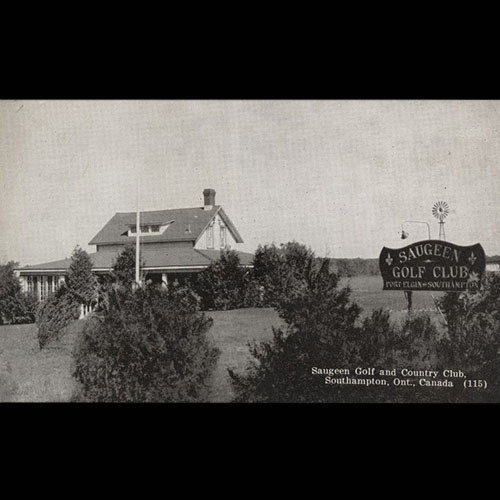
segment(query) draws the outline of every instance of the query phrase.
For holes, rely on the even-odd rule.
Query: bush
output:
[[[447,320],[446,331],[440,332],[427,313],[415,314],[405,319],[402,324],[392,324],[388,310],[373,310],[371,315],[360,321],[359,308],[350,302],[348,289],[337,290],[338,279],[330,264],[309,255],[301,264],[294,283],[281,282],[287,294],[277,292],[277,310],[287,324],[286,329],[273,329],[273,339],[269,342],[251,344],[250,349],[253,359],[242,374],[228,370],[235,395],[235,401],[245,402],[497,402],[500,398],[500,275],[486,275],[479,291],[463,293],[448,293],[438,302]],[[468,379],[486,381],[489,387],[485,390],[464,389],[462,378],[453,379],[453,387],[421,386],[417,376],[409,380],[414,386],[393,385],[394,375],[402,378],[402,367],[418,371],[435,370],[442,373],[444,369],[464,372]],[[375,374],[380,378],[385,376],[388,384],[368,386],[351,384],[326,385],[323,377],[312,374],[312,367],[325,368],[350,368],[349,378],[355,377],[353,370],[356,366],[375,368]],[[380,370],[391,370],[385,375],[380,375]]]
[[[113,266],[113,269],[111,275],[111,281],[120,286],[131,287],[135,281],[136,253],[136,246],[130,244],[126,246],[118,256]],[[145,264],[141,258],[140,261],[140,269],[142,270]],[[144,281],[145,274],[141,270],[140,280]]]
[[[98,286],[96,277],[92,271],[92,262],[88,253],[77,246],[74,250],[71,257],[71,263],[68,272],[66,283],[69,291],[73,294],[75,302],[79,304],[89,305],[93,303],[97,300],[97,290]]]
[[[35,316],[38,305],[38,300],[36,296],[32,294],[23,293],[21,290],[21,284],[13,269],[18,266],[18,263],[11,261],[4,265],[0,266],[0,325],[5,324],[14,324],[31,323],[35,321]]]
[[[449,369],[460,370],[468,373],[468,378],[488,381],[488,388],[483,391],[470,390],[465,396],[472,401],[498,401],[500,397],[500,275],[493,273],[487,273],[483,278],[480,289],[461,293],[446,293],[438,303],[445,316],[447,324],[447,334],[440,344],[440,355]]]
[[[392,384],[392,376],[387,378],[388,386],[369,386],[350,384],[328,385],[324,383],[324,377],[312,374],[312,368],[349,368],[351,373],[345,377],[354,378],[353,369],[357,367],[374,367],[378,378],[380,371],[407,368],[419,370],[436,369],[437,331],[427,314],[415,315],[408,319],[400,326],[391,324],[388,310],[376,310],[359,325],[355,324],[360,310],[356,305],[347,303],[348,291],[344,289],[329,294],[324,306],[311,302],[308,315],[301,315],[301,321],[292,320],[298,327],[289,324],[286,330],[273,329],[273,341],[250,344],[250,352],[254,358],[242,374],[228,370],[237,402],[433,402],[443,401],[450,396],[440,388],[414,387],[397,387]]]
[[[92,272],[92,262],[87,252],[77,246],[72,253],[70,265],[66,281],[59,289],[40,304],[36,317],[38,328],[38,338],[40,350],[51,342],[61,338],[66,328],[70,323],[79,318],[81,304],[88,305],[95,303],[97,299],[98,285],[96,277]]]
[[[251,279],[250,273],[245,276],[245,283],[244,287],[245,291],[243,303],[242,307],[247,308],[260,308],[265,306],[264,297],[265,291],[264,287],[255,281]]]
[[[251,362],[244,374],[236,374],[233,370],[229,370],[230,379],[238,402],[324,402],[338,399],[330,387],[326,389],[311,372],[312,367],[346,366],[355,360],[356,352],[354,343],[356,332],[355,323],[360,311],[358,306],[349,302],[349,289],[337,289],[337,276],[329,270],[329,260],[317,260],[311,252],[307,253],[302,264],[300,286],[293,287],[293,293],[288,297],[281,300],[278,307],[279,315],[287,321],[287,330],[273,328],[273,341],[258,344],[254,343],[250,345],[250,350],[255,360]]]
[[[94,315],[87,323],[75,352],[75,377],[79,384],[77,400],[99,402],[186,402],[203,400],[207,392],[207,383],[217,362],[219,351],[209,344],[206,334],[212,324],[212,320],[199,311],[199,298],[187,288],[171,286],[168,290],[152,285],[134,290],[126,286],[109,291],[109,306],[103,314]]]
[[[24,293],[20,293],[16,298],[16,302],[14,311],[13,323],[18,324],[35,323],[36,319],[36,316],[40,303],[36,294],[35,293]]]
[[[74,296],[68,288],[64,285],[42,302],[38,310],[36,320],[38,327],[38,340],[40,349],[44,348],[46,345],[55,340],[59,340],[63,334],[64,329],[72,322],[78,318],[80,313],[80,304],[74,298]]]
[[[257,247],[253,261],[253,268],[249,275],[255,287],[263,291],[261,300],[264,307],[279,307],[282,302],[288,300],[290,297],[300,295],[302,290],[307,289],[306,275],[308,271],[307,266],[316,265],[321,265],[322,259],[316,258],[311,249],[300,243],[293,241],[278,247],[274,244]],[[328,260],[330,266],[332,261]]]
[[[245,276],[246,271],[241,266],[238,254],[234,251],[223,251],[221,253],[220,258],[210,264],[209,267],[197,275],[191,286],[201,299],[201,308],[204,310],[214,309],[219,310],[224,310],[235,309],[243,307],[245,298],[245,287],[247,283]]]
[[[351,376],[355,367],[373,367],[377,375],[383,370],[410,368],[418,370],[448,368],[439,356],[441,345],[436,327],[427,313],[410,316],[399,326],[391,323],[389,311],[381,309],[372,311],[371,315],[360,321],[360,307],[350,301],[350,289],[338,289],[338,278],[329,259],[317,259],[312,252],[303,246],[293,243],[279,250],[274,247],[260,250],[256,277],[265,276],[263,262],[269,263],[269,272],[273,272],[271,262],[279,262],[282,271],[274,271],[281,285],[273,290],[273,299],[280,317],[287,323],[286,329],[273,329],[272,341],[251,344],[250,349],[253,359],[243,373],[229,372],[236,402],[421,402],[453,399],[461,391],[443,392],[442,388],[415,387],[407,388],[393,385],[391,376],[387,375],[388,386],[364,386],[352,384],[326,385],[323,377],[312,374],[312,368],[349,368]],[[288,270],[288,279],[285,275],[284,269]]]

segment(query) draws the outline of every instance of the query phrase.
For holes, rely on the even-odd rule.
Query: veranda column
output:
[[[162,273],[162,285],[163,287],[167,287],[168,286],[168,282],[167,273]]]
[[[26,276],[23,275],[19,276],[19,277],[21,285],[22,292],[26,292],[28,291],[27,278]]]
[[[40,275],[39,274],[37,281],[37,292],[38,300],[41,301],[42,299],[42,288],[44,285],[44,276]]]

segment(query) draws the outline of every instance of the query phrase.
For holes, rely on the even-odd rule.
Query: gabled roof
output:
[[[173,246],[169,249],[164,249],[149,248],[146,246],[141,247],[141,259],[144,263],[146,268],[156,268],[205,267],[220,257],[220,250],[197,250],[193,248],[189,248]],[[122,249],[115,252],[104,251],[88,254],[92,261],[94,270],[105,269],[112,269],[118,255]],[[27,266],[17,269],[21,271],[68,271],[72,259],[68,258],[62,260]],[[250,265],[254,256],[253,254],[244,252],[237,252],[240,258],[241,264],[245,266]]]
[[[232,234],[236,242],[242,244],[243,240],[233,224],[219,205],[214,205],[210,210],[206,210],[202,207],[153,211],[144,211],[140,213],[141,224],[157,224],[161,222],[173,221],[163,233],[158,235],[150,235],[142,237],[140,241],[150,243],[176,241],[197,241],[212,219],[218,214],[222,219]],[[127,244],[135,242],[135,236],[128,236],[129,225],[134,225],[136,221],[136,213],[131,211],[126,213],[116,213],[108,222],[94,237],[88,244],[92,245]]]

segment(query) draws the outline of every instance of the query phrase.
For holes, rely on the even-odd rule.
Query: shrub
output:
[[[75,352],[75,377],[79,384],[77,400],[100,402],[185,402],[202,400],[207,394],[207,382],[216,364],[220,352],[209,344],[206,334],[212,324],[212,320],[199,311],[199,298],[187,288],[171,286],[168,290],[152,285],[133,290],[128,286],[109,291],[109,308],[101,314],[95,315],[87,323]]]
[[[73,295],[76,302],[80,304],[90,305],[97,300],[97,290],[98,286],[96,277],[92,271],[92,262],[88,253],[77,246],[74,250],[71,257],[71,261],[66,282],[68,289]]]
[[[62,337],[66,327],[73,321],[79,318],[81,304],[88,305],[97,302],[98,282],[92,271],[92,262],[87,252],[77,246],[73,251],[66,281],[57,291],[40,304],[36,317],[38,328],[38,338],[40,349],[44,348],[49,343]]]
[[[136,253],[136,249],[135,245],[126,245],[115,261],[111,275],[111,280],[115,283],[120,286],[130,287],[135,281]],[[140,268],[142,269],[145,265],[144,261],[140,258]],[[144,281],[144,274],[141,270],[140,280]]]
[[[230,380],[236,395],[235,401],[244,402],[325,402],[339,399],[331,388],[325,388],[311,372],[312,367],[348,366],[356,357],[355,343],[356,328],[355,323],[360,311],[358,306],[349,302],[349,289],[337,289],[337,276],[329,270],[329,260],[317,260],[311,252],[303,259],[301,287],[293,287],[293,294],[280,302],[278,309],[280,316],[287,321],[287,329],[273,329],[273,338],[271,342],[254,343],[249,346],[254,359],[243,374],[236,374],[233,370],[229,370]]]
[[[263,293],[262,302],[265,307],[275,307],[278,303],[284,289],[284,284],[286,276],[284,266],[284,256],[282,251],[273,244],[263,246],[259,245],[255,253],[253,260],[253,268],[251,272],[252,282],[256,288],[258,287],[263,289]]]
[[[487,273],[483,278],[480,289],[461,293],[446,293],[439,302],[441,308],[446,318],[447,326],[447,334],[440,344],[440,355],[449,369],[467,371],[468,378],[488,381],[488,388],[483,391],[470,390],[462,396],[474,401],[497,401],[500,397],[500,275],[493,273]]]
[[[249,308],[259,308],[264,307],[264,300],[265,288],[254,280],[251,277],[250,273],[245,276],[245,283],[244,287],[245,291],[242,307]]]
[[[37,295],[33,293],[29,293],[20,293],[16,298],[15,312],[14,314],[13,323],[18,324],[31,323],[35,323],[37,311],[40,305]]]
[[[6,323],[10,324],[33,323],[35,320],[36,311],[39,303],[37,297],[33,294],[25,293],[21,291],[21,285],[18,278],[14,273],[14,269],[18,264],[12,261],[4,265],[0,266],[0,325]]]
[[[192,285],[193,289],[201,298],[201,309],[206,310],[210,309],[223,310],[234,309],[242,307],[244,303],[246,279],[245,278],[245,269],[241,267],[240,260],[238,255],[234,250],[226,251],[222,250],[220,258],[210,264],[209,267],[197,275]]]
[[[426,387],[403,388],[394,386],[390,377],[386,386],[363,386],[351,384],[327,385],[322,377],[312,373],[312,368],[349,368],[351,376],[355,367],[372,367],[379,371],[405,368],[423,369],[440,366],[437,356],[439,344],[437,331],[428,314],[413,315],[398,326],[391,323],[388,310],[378,309],[360,323],[360,308],[350,301],[350,289],[338,289],[338,276],[333,272],[330,260],[316,258],[312,252],[294,244],[291,248],[291,259],[280,261],[283,267],[293,271],[289,280],[283,279],[281,283],[282,291],[276,293],[277,310],[288,326],[284,329],[273,329],[273,340],[266,342],[249,344],[253,359],[243,373],[238,374],[229,369],[230,380],[235,393],[235,402],[407,402],[440,400],[444,397],[442,389],[430,390]]]
[[[73,321],[78,319],[80,311],[80,304],[74,298],[74,296],[68,288],[64,285],[42,302],[37,312],[36,320],[38,327],[38,340],[40,349],[44,348],[46,345],[55,340],[59,340],[63,334],[64,329]]]
[[[1,266],[0,267],[0,324],[9,323],[14,322],[16,305],[18,295],[21,293],[21,287],[19,281],[15,275],[14,269],[18,263],[11,261],[6,264]]]
[[[264,307],[279,307],[280,303],[290,297],[301,293],[307,286],[306,279],[307,265],[321,264],[321,259],[317,259],[311,249],[300,243],[293,241],[278,247],[274,244],[257,247],[253,261],[253,268],[251,272],[251,279],[263,292],[262,301]]]

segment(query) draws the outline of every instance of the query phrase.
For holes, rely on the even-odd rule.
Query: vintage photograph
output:
[[[0,101],[0,403],[453,403],[500,403],[500,100],[13,100]]]

